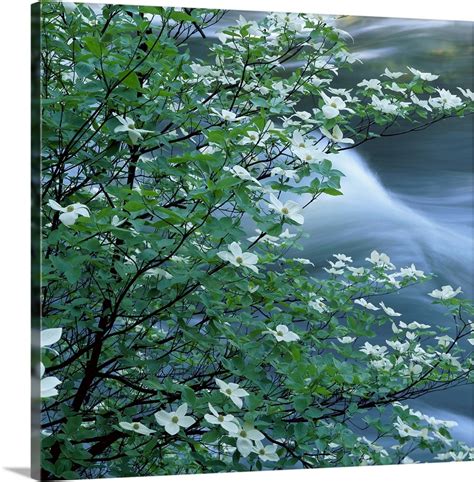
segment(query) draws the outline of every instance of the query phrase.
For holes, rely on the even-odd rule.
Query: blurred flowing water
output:
[[[334,165],[346,174],[342,186],[343,196],[322,198],[306,210],[304,227],[309,236],[303,253],[297,254],[311,259],[316,265],[314,274],[323,274],[322,268],[333,253],[344,253],[353,257],[355,263],[360,262],[374,249],[386,252],[398,267],[414,263],[419,268],[436,274],[436,278],[414,289],[389,297],[389,305],[404,314],[403,320],[448,325],[452,323],[426,294],[444,284],[463,287],[464,296],[473,297],[473,117],[461,119],[448,119],[421,131],[394,137],[373,140],[353,150],[348,150],[334,158]],[[351,51],[361,57],[363,64],[355,63],[352,71],[341,70],[333,86],[350,88],[362,80],[377,77],[388,67],[391,71],[407,71],[406,66],[412,66],[422,71],[441,74],[435,84],[459,94],[456,87],[473,88],[473,23],[464,22],[348,17],[337,20],[337,26],[349,32],[355,41],[349,44]],[[457,438],[474,445],[474,390],[471,385],[432,394],[409,404],[437,417],[457,421],[459,425],[452,433]],[[190,41],[191,51],[204,58],[206,47],[215,40],[216,31],[236,20],[242,13],[246,19],[260,19],[263,14],[254,12],[228,12],[221,22],[209,32],[210,38],[204,42],[200,39]],[[307,111],[315,106],[306,105]]]
[[[473,118],[467,117],[462,119],[447,119],[422,131],[371,141],[353,150],[346,151],[333,163],[346,174],[342,187],[345,196],[323,199],[310,208],[306,228],[311,234],[304,253],[320,267],[332,253],[343,252],[361,261],[372,248],[388,253],[397,266],[405,266],[414,262],[417,267],[435,274],[436,278],[418,287],[391,297],[390,305],[403,314],[406,322],[417,321],[450,326],[453,322],[432,304],[426,293],[444,284],[462,287],[466,297],[473,297],[473,231],[474,227],[473,204]],[[354,37],[353,51],[361,57],[364,63],[355,65],[353,72],[341,72],[338,84],[349,87],[363,79],[377,77],[387,67],[393,71],[406,71],[406,66],[413,66],[421,71],[441,74],[436,84],[457,93],[457,86],[473,89],[473,23],[459,22],[346,17],[339,25]],[[452,431],[455,437],[474,445],[474,387],[464,386],[432,394],[409,404],[438,417],[457,421],[459,425]]]

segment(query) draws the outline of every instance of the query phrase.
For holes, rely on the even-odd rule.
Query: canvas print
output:
[[[472,120],[474,97],[472,89],[472,23],[466,22],[323,16],[312,13],[282,13],[99,4],[43,2],[33,8],[33,235],[37,241],[33,250],[33,458],[42,480],[58,480],[457,461],[474,460],[473,391],[474,370]]]

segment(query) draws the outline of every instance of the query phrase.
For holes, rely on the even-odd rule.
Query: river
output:
[[[473,117],[461,119],[449,119],[422,131],[395,137],[373,140],[353,150],[346,151],[334,160],[336,167],[345,173],[342,186],[344,196],[323,198],[305,211],[305,230],[310,236],[298,256],[309,258],[316,264],[313,274],[321,274],[326,260],[334,253],[342,252],[361,262],[373,249],[388,253],[397,267],[413,263],[419,268],[436,274],[436,278],[420,287],[389,297],[389,305],[404,314],[404,320],[408,322],[415,320],[435,325],[451,323],[426,294],[444,284],[462,287],[465,296],[473,297]],[[348,17],[338,19],[338,26],[349,32],[355,40],[350,50],[361,57],[363,64],[356,63],[352,72],[343,70],[333,86],[350,87],[365,78],[378,77],[386,67],[393,71],[406,71],[406,66],[412,66],[422,71],[440,74],[437,85],[458,93],[456,87],[472,88],[473,70],[473,24],[464,22]],[[452,432],[455,438],[474,444],[474,387],[464,386],[437,393],[415,401],[410,405],[437,417],[457,421],[458,425]],[[229,12],[216,27],[232,24],[241,13],[248,19],[259,19],[261,14],[253,12]],[[193,52],[204,53],[204,45],[215,40],[214,27],[207,42],[197,39],[198,45],[190,41]]]

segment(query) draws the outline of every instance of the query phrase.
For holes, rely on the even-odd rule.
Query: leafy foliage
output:
[[[428,278],[413,266],[396,271],[388,256],[374,252],[363,266],[354,266],[351,258],[336,254],[323,277],[309,277],[305,260],[289,256],[303,233],[304,207],[323,196],[339,196],[341,173],[330,162],[338,152],[375,138],[402,133],[408,120],[413,131],[443,119],[472,113],[473,100],[471,91],[462,91],[464,99],[431,85],[433,75],[415,71],[362,82],[351,91],[329,87],[339,70],[356,65],[344,42],[345,34],[318,16],[271,14],[257,23],[244,20],[223,29],[204,60],[197,59],[185,44],[191,36],[202,36],[222,18],[223,12],[206,10],[43,3],[42,11],[42,149],[43,224],[42,315],[45,328],[63,328],[61,339],[41,354],[47,376],[57,385],[43,397],[43,470],[46,478],[85,478],[410,462],[409,454],[431,459],[472,458],[473,451],[450,437],[451,424],[412,410],[402,402],[430,392],[472,382],[473,306],[451,289],[431,294],[452,318],[450,329],[398,322],[396,311],[379,303],[385,296]],[[393,324],[389,340],[380,339],[380,326]],[[314,112],[299,111],[303,99],[313,100]]]

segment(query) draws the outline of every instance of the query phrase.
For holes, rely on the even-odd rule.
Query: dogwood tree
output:
[[[397,73],[387,70],[348,89],[332,88],[333,79],[359,64],[346,45],[347,35],[327,19],[314,15],[270,14],[258,22],[243,19],[219,29],[224,12],[209,10],[43,3],[41,70],[42,122],[42,328],[58,330],[40,353],[45,381],[42,403],[42,465],[44,478],[56,479],[213,472],[472,459],[474,451],[450,435],[454,422],[440,420],[410,408],[410,400],[437,391],[473,382],[474,309],[458,287],[444,286],[426,295],[426,303],[440,304],[449,316],[415,322],[384,297],[430,278],[413,264],[398,270],[387,254],[373,251],[366,260],[353,260],[349,254],[336,253],[323,272],[310,273],[311,260],[291,257],[304,231],[305,208],[322,196],[339,196],[342,172],[334,168],[328,157],[373,139],[419,130],[441,120],[473,113],[473,92],[461,88],[455,93],[436,87],[437,76],[408,67]],[[192,37],[199,37],[208,49],[202,59],[192,54],[186,43]],[[208,28],[218,28],[218,40],[207,39]]]

